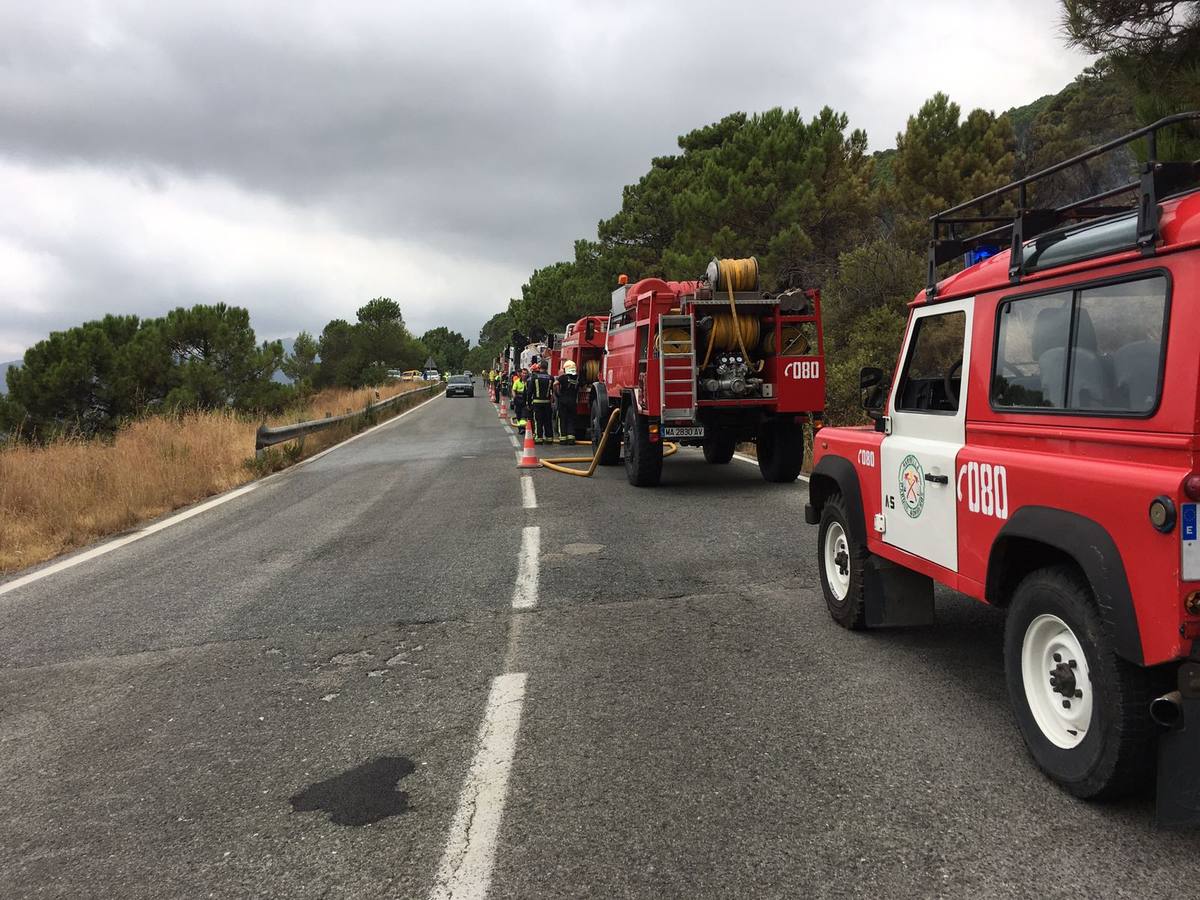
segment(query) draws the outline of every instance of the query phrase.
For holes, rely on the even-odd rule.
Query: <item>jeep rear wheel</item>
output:
[[[1016,721],[1032,757],[1047,774],[1073,794],[1085,798],[1117,797],[1136,789],[1153,774],[1154,729],[1148,707],[1156,692],[1149,672],[1118,657],[1096,609],[1089,585],[1079,572],[1070,566],[1055,566],[1035,571],[1024,578],[1016,589],[1006,623],[1004,652],[1007,683]]]
[[[840,625],[853,631],[865,628],[864,571],[869,552],[854,539],[846,506],[840,493],[836,493],[827,498],[823,506],[818,532],[818,565],[823,592],[831,616]]]

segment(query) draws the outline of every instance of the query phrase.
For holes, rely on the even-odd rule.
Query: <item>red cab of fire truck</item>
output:
[[[580,385],[589,385],[599,380],[607,333],[608,317],[594,315],[584,317],[568,325],[560,344],[559,351],[561,358],[555,373],[562,371],[562,367],[568,360],[575,363]],[[587,438],[586,429],[590,419],[590,403],[591,391],[579,390],[576,411],[577,433]]]
[[[1197,503],[1200,499],[1200,198],[1200,165],[1157,162],[1155,135],[1162,129],[1200,116],[1177,115],[933,217],[929,286],[913,301],[894,377],[865,368],[860,382],[874,427],[823,429],[817,437],[806,520],[818,527],[818,566],[831,617],[848,629],[933,622],[933,582],[1007,610],[1003,657],[1014,718],[1032,757],[1047,774],[1080,798],[1124,795],[1154,777],[1157,762],[1159,822],[1200,825],[1200,543],[1197,539]],[[1036,193],[1059,172],[1144,138],[1148,160],[1136,180],[1098,196],[1051,208],[1036,208]],[[998,242],[1006,250],[939,281],[937,266]],[[1019,214],[998,214],[1007,201]]]
[[[599,463],[616,465],[622,448],[628,481],[640,487],[660,483],[664,440],[701,447],[710,464],[729,463],[738,442],[756,442],[760,472],[768,482],[792,482],[798,476],[804,456],[804,423],[824,413],[825,385],[819,292],[796,288],[773,294],[759,290],[757,260],[712,260],[703,279],[671,283],[654,277],[620,285],[614,293],[600,378],[590,387],[591,434],[600,435],[614,410],[620,414],[620,441],[609,439]]]

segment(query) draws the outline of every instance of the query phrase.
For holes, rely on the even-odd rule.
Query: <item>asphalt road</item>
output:
[[[1150,796],[1108,806],[1085,805],[1063,794],[1034,769],[1010,720],[1000,662],[1003,616],[960,597],[938,595],[938,626],[861,635],[839,630],[826,615],[815,578],[814,529],[803,524],[804,485],[766,485],[752,465],[709,466],[692,450],[667,461],[661,489],[634,490],[617,467],[588,480],[516,469],[512,442],[486,400],[436,400],[246,493],[104,555],[0,594],[0,897],[26,897],[895,896],[1194,897],[1200,834],[1156,831]]]

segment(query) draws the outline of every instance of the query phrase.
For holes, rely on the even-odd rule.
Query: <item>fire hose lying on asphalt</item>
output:
[[[591,477],[594,473],[615,424],[619,418],[621,410],[617,408],[612,411],[605,428],[596,447],[595,453],[589,457],[568,457],[556,458],[554,462],[544,459],[540,460],[542,467],[561,473],[582,477]],[[673,455],[679,448],[678,444],[665,442],[663,456]],[[589,463],[586,470],[569,467],[562,463]],[[593,445],[592,441],[578,441],[579,444]]]

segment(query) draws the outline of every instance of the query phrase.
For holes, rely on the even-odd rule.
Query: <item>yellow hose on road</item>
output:
[[[580,477],[591,477],[594,473],[614,425],[620,416],[620,409],[613,409],[594,455],[590,457],[559,457],[554,462],[544,459],[540,460],[541,466],[550,470]],[[679,447],[676,443],[666,442],[664,446],[664,458],[677,452]],[[560,463],[590,463],[586,471],[569,467]],[[578,441],[583,445],[593,445],[592,441]]]

